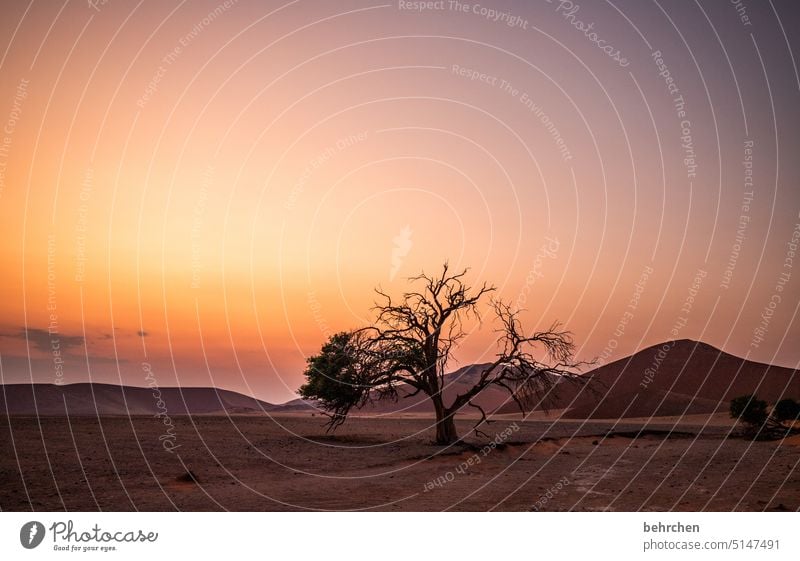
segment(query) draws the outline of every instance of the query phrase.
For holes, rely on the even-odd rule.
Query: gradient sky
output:
[[[501,296],[522,306],[525,325],[534,330],[559,319],[574,332],[581,357],[611,361],[673,337],[700,339],[741,357],[795,367],[800,363],[800,264],[790,251],[800,235],[800,78],[800,7],[792,0],[744,2],[744,12],[728,1],[587,1],[500,1],[441,3],[420,13],[397,1],[108,2],[5,2],[0,19],[0,174],[0,257],[3,263],[0,338],[1,381],[145,383],[142,362],[150,363],[159,385],[216,385],[276,402],[292,398],[302,379],[303,362],[331,333],[369,322],[374,286],[399,294],[410,274],[436,270],[446,258],[455,267],[471,267],[470,279],[496,283]],[[491,325],[474,326],[457,357],[462,363],[486,360],[494,353]],[[628,62],[621,64],[601,49],[607,45]],[[744,182],[747,158],[752,165],[752,188]],[[679,92],[668,91],[665,67]]]

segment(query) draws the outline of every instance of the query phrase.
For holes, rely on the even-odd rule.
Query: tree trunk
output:
[[[436,395],[431,398],[434,405],[436,416],[436,438],[435,443],[439,445],[449,445],[459,440],[458,434],[454,422],[454,412],[448,411],[444,406],[442,399],[440,395]]]
[[[443,445],[449,445],[459,440],[454,421],[454,415],[449,415],[441,419],[437,419],[436,432],[436,444]]]

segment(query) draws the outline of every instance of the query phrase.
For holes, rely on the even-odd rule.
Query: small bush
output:
[[[793,422],[800,419],[800,403],[790,398],[785,398],[778,402],[773,409],[772,415],[779,423]]]
[[[746,395],[732,399],[730,406],[730,416],[745,424],[749,428],[760,429],[766,422],[768,418],[767,402],[759,399],[754,395]]]
[[[745,395],[733,399],[730,404],[730,416],[744,424],[745,434],[758,439],[771,439],[780,438],[799,432],[793,427],[794,421],[800,419],[800,404],[791,398],[784,399],[775,404],[771,412],[766,401],[758,399],[756,395]]]

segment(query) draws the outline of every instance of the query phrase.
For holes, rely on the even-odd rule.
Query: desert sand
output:
[[[674,418],[577,421],[549,418],[540,413],[524,421],[517,416],[502,415],[483,429],[489,436],[469,433],[473,420],[463,417],[457,422],[467,444],[445,448],[432,445],[431,419],[423,416],[352,418],[334,434],[325,433],[322,416],[302,413],[272,416],[174,416],[174,452],[162,447],[165,426],[153,416],[123,417],[3,417],[0,422],[0,508],[4,510],[239,510],[333,510],[438,511],[442,510],[571,511],[754,511],[797,510],[800,506],[800,444],[795,437],[782,441],[756,442],[728,436],[737,432],[724,414],[687,416]],[[494,439],[499,445],[484,447]]]

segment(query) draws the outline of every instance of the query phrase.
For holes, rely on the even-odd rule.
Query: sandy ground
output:
[[[483,428],[490,436],[468,436],[469,446],[438,447],[431,444],[430,418],[352,419],[333,435],[326,434],[320,416],[297,415],[272,418],[251,416],[174,418],[175,454],[162,448],[165,426],[155,418],[0,418],[0,507],[4,510],[453,510],[627,511],[648,510],[797,510],[800,506],[800,444],[796,436],[783,442],[754,442],[727,437],[732,428],[724,416],[615,422],[528,420],[507,416]],[[468,419],[458,422],[463,435],[473,424]],[[182,476],[191,470],[198,481]],[[494,438],[501,445],[485,447]]]

